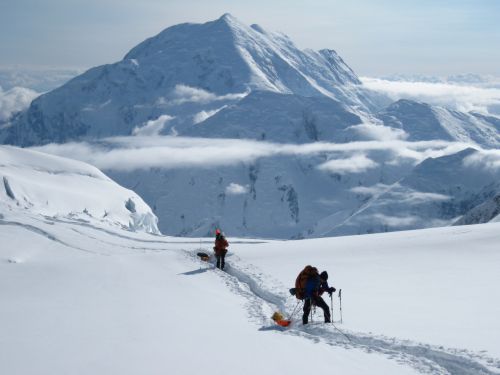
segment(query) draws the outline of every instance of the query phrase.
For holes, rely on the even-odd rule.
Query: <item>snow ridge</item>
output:
[[[142,231],[159,234],[156,217],[142,199],[133,192],[118,185],[96,168],[81,162],[9,146],[0,146],[0,173],[3,183],[3,189],[0,189],[0,205],[3,210],[24,210],[31,213],[43,216],[62,217],[92,222],[101,222],[110,225],[115,225],[135,231]]]

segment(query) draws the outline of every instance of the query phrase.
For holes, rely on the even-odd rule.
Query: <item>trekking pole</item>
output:
[[[315,314],[316,310],[316,306],[317,305],[313,304],[313,300],[311,297],[311,323],[313,323],[313,317]]]
[[[331,311],[331,322],[333,326],[333,319],[334,321],[333,316],[333,295],[334,294],[330,293],[331,305],[330,307]]]
[[[340,301],[340,302],[339,306],[340,304],[340,319],[341,317],[340,321],[342,325],[343,322],[342,317],[342,298],[341,289],[339,289],[339,295],[338,293]]]
[[[306,299],[305,304],[309,303],[309,312],[308,314],[310,318],[312,324],[313,320],[313,309],[312,300],[311,298],[307,298],[307,301]]]

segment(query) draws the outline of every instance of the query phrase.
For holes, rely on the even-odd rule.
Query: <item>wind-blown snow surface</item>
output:
[[[144,231],[152,233],[159,233],[157,226],[157,219],[150,209],[139,196],[132,191],[121,187],[96,168],[82,162],[9,146],[0,146],[0,212],[23,209],[28,212],[48,217],[69,218],[82,221],[100,223],[117,226],[133,230]]]
[[[500,374],[500,344],[498,335],[500,310],[498,289],[500,254],[497,250],[500,224],[328,239],[281,242],[243,241],[231,238],[227,273],[214,270],[212,265],[199,261],[194,254],[201,247],[207,252],[213,240],[197,241],[135,233],[88,223],[39,216],[13,209],[0,215],[0,295],[2,302],[0,310],[0,372],[7,374],[138,374],[197,374],[202,373],[233,374],[301,374],[309,372],[352,374]],[[335,324],[350,337],[350,342],[330,325],[315,324],[305,327],[295,321],[289,329],[280,329],[269,320],[270,315],[277,309],[289,314],[297,302],[286,292],[305,263],[329,270],[331,284],[343,290],[343,324]],[[338,320],[338,303],[335,295],[334,318]],[[320,314],[316,313],[313,321],[321,321]]]

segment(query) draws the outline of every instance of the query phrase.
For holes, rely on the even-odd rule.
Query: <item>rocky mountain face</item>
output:
[[[482,202],[465,213],[461,218],[452,224],[454,225],[465,225],[486,223],[492,221],[500,221],[500,187],[497,183],[492,186],[487,186],[482,192],[482,196],[487,198]]]

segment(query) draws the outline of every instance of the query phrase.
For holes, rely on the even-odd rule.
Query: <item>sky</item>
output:
[[[86,68],[118,61],[136,44],[170,26],[184,22],[205,22],[215,19],[228,12],[246,24],[256,23],[269,30],[283,32],[291,37],[300,48],[334,48],[359,75],[377,76],[397,73],[439,75],[470,73],[500,75],[500,0],[361,0],[349,1],[327,0],[257,0],[250,1],[234,0],[140,0],[0,0],[0,67],[63,67]]]

